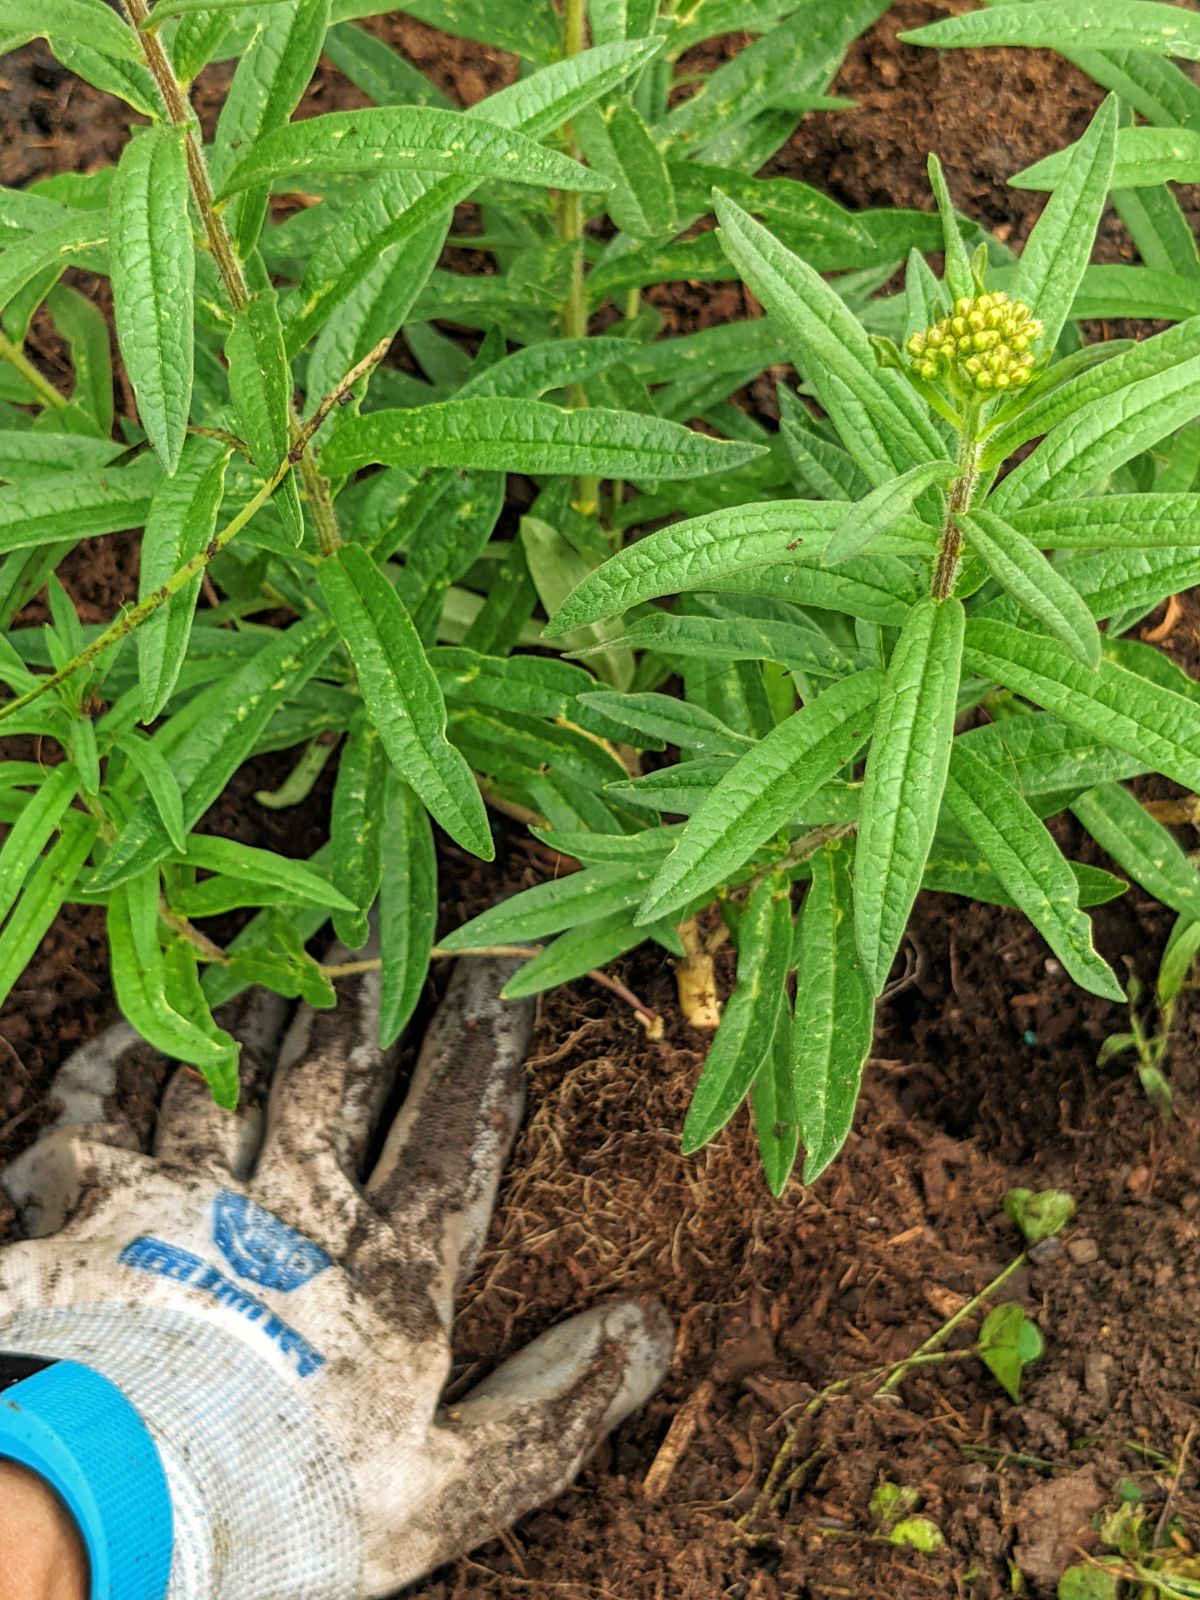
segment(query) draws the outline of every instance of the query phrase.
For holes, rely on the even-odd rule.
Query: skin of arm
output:
[[[75,1522],[55,1493],[41,1478],[11,1461],[0,1459],[0,1600],[87,1600],[87,1562]]]

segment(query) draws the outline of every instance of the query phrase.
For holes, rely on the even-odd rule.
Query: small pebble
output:
[[[1099,1259],[1100,1255],[1099,1247],[1095,1240],[1089,1237],[1078,1237],[1067,1242],[1066,1249],[1069,1257],[1075,1265],[1085,1265],[1093,1263]]]
[[[1029,1259],[1036,1265],[1044,1266],[1058,1260],[1063,1251],[1063,1244],[1061,1239],[1056,1235],[1038,1242],[1028,1250]]]

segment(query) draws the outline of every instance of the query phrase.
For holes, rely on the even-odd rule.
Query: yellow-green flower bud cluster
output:
[[[921,333],[913,333],[906,346],[914,373],[930,382],[955,375],[979,393],[1000,392],[1026,385],[1031,379],[1036,358],[1032,347],[1043,331],[1042,324],[1031,316],[1028,306],[1020,301],[1010,301],[1004,290],[956,300],[952,312]]]

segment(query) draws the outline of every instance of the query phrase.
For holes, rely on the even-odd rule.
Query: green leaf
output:
[[[1174,194],[1165,183],[1149,188],[1114,188],[1112,196],[1115,209],[1131,236],[1143,263],[1153,271],[1193,278],[1200,276],[1200,257],[1195,236]]]
[[[245,308],[237,313],[224,347],[229,365],[230,388],[241,426],[263,480],[271,479],[287,457],[290,445],[292,382],[275,290],[267,286],[249,300]],[[277,489],[273,500],[293,544],[302,542],[304,525],[294,474],[288,473]]]
[[[77,257],[106,242],[108,229],[105,219],[93,212],[73,212],[64,220],[39,229],[31,235],[8,245],[0,255],[0,310],[5,309],[18,293],[41,274],[49,274],[50,283]]]
[[[322,53],[376,105],[431,105],[444,109],[453,109],[452,104],[423,73],[409,63],[399,52],[371,33],[350,23],[342,23],[328,30]]]
[[[97,471],[73,472],[0,487],[0,551],[46,547],[58,541],[75,541],[143,525],[149,512],[153,493],[162,476],[155,459],[145,456],[123,467]]]
[[[1116,133],[1115,161],[1109,186],[1115,190],[1128,190],[1160,185],[1168,182],[1193,183],[1200,181],[1200,131],[1183,128],[1161,128],[1137,126],[1121,128]],[[1069,165],[1078,148],[1077,144],[1054,153],[1029,167],[1009,180],[1014,187],[1031,190],[1058,190],[1064,182]]]
[[[994,869],[979,852],[965,846],[941,845],[936,839],[921,882],[924,890],[958,895],[987,904],[1015,908],[1018,904],[1001,883]],[[1080,906],[1085,907],[1107,903],[1127,892],[1128,883],[1114,875],[1079,862],[1067,862],[1076,881]]]
[[[6,917],[26,883],[43,849],[59,826],[78,792],[79,777],[69,763],[49,769],[39,778],[36,793],[26,798],[19,815],[9,829],[0,851],[0,919]],[[7,932],[0,943],[7,942]]]
[[[643,942],[653,930],[636,927],[627,911],[618,911],[607,917],[570,929],[529,960],[506,985],[502,997],[507,1000],[526,998],[575,979],[600,967]]]
[[[734,1115],[771,1050],[790,959],[793,933],[788,881],[782,873],[770,873],[755,885],[737,922],[735,933],[738,955],[737,978],[702,1069],[683,1125],[682,1152],[690,1155],[713,1139]]]
[[[107,927],[114,992],[121,1013],[151,1045],[173,1059],[190,1064],[203,1073],[218,1105],[232,1110],[238,1098],[238,1047],[228,1035],[218,1032],[215,1038],[172,1007],[166,995],[167,974],[156,925],[158,873],[152,870],[113,890],[108,902]]]
[[[72,404],[84,412],[92,422],[96,434],[106,441],[111,432],[113,416],[113,380],[108,323],[95,305],[77,290],[59,284],[48,294],[47,303],[57,329],[67,341],[75,376]]]
[[[992,619],[974,618],[968,623],[964,656],[965,669],[992,682],[999,682],[1069,723],[1135,757],[1150,770],[1158,771],[1193,790],[1200,790],[1200,707],[1179,695],[1105,659],[1095,672],[1083,667],[1057,642]]]
[[[1012,296],[1027,303],[1043,325],[1044,348],[1052,351],[1071,309],[1072,302],[1087,265],[1112,178],[1117,122],[1116,97],[1108,98],[1073,151],[1060,183],[1027,240],[1010,286]]]
[[[792,1018],[791,1007],[785,992],[780,998],[778,1020],[769,1054],[750,1088],[757,1140],[770,1192],[777,1197],[782,1194],[794,1168],[799,1146],[799,1133],[793,1101],[791,1052]]]
[[[1033,1191],[1026,1188],[1012,1188],[1004,1195],[1004,1211],[1019,1229],[1028,1244],[1037,1244],[1060,1233],[1076,1216],[1076,1202],[1068,1191],[1050,1189],[1041,1191]]]
[[[1072,977],[1091,992],[1120,1001],[1125,995],[1113,971],[1095,950],[1090,921],[1079,908],[1079,889],[1073,873],[1048,831],[1024,799],[990,766],[957,743],[953,751],[945,802],[960,827],[975,842],[1009,894],[1042,935]]]
[[[276,636],[228,678],[188,704],[189,721],[175,717],[154,735],[156,747],[169,758],[183,796],[185,827],[193,828],[255,747],[276,710],[300,691],[334,645],[336,636],[328,618],[318,616],[296,623]],[[149,796],[136,807],[87,888],[101,893],[171,854],[171,842]]]
[[[596,691],[580,695],[580,703],[621,726],[622,733],[632,732],[635,736],[627,741],[637,746],[637,735],[644,735],[657,742],[659,749],[665,742],[702,755],[742,755],[751,742],[701,707],[668,695],[605,691]]]
[[[1123,1586],[1119,1571],[1110,1571],[1087,1564],[1080,1563],[1067,1568],[1059,1580],[1056,1592],[1056,1600],[1118,1600]]]
[[[0,429],[0,478],[12,482],[21,482],[62,476],[65,471],[94,471],[104,467],[122,452],[122,446],[110,440],[68,432],[51,432],[44,428],[23,428]]]
[[[1200,495],[1192,493],[1151,493],[1139,494],[1112,494],[1079,500],[1038,502],[1013,516],[1010,522],[1039,548],[1101,550],[1110,547],[1141,549],[1186,547],[1194,543],[1194,533],[1200,522]]]
[[[177,779],[167,762],[148,739],[131,731],[116,740],[116,748],[122,751],[142,780],[156,807],[160,818],[174,848],[181,853],[187,850],[186,833],[183,818],[182,799]]]
[[[1098,667],[1101,655],[1101,639],[1091,612],[1060,567],[1052,565],[1033,542],[1002,518],[982,508],[958,519],[970,547],[980,558],[993,578],[1072,652],[1085,666]]]
[[[333,850],[333,879],[348,906],[333,916],[333,927],[339,942],[354,951],[364,946],[370,933],[368,914],[379,891],[383,869],[382,830],[383,795],[388,766],[377,731],[365,716],[357,717],[341,752],[333,796],[331,815],[331,839]]]
[[[856,857],[855,923],[859,949],[873,993],[881,993],[905,928],[930,851],[949,764],[961,666],[964,616],[960,601],[925,598],[914,606],[901,630],[880,697],[863,788]]]
[[[387,840],[379,898],[379,931],[381,967],[380,1047],[386,1049],[398,1038],[414,1012],[426,980],[437,917],[437,865],[432,831],[426,810],[414,792],[390,767],[385,780],[382,828]]]
[[[524,890],[479,914],[440,941],[440,949],[449,953],[540,939],[568,928],[597,922],[638,903],[653,873],[656,862],[621,860],[594,865]]]
[[[1070,808],[1085,828],[1117,865],[1158,901],[1190,919],[1200,920],[1200,875],[1171,832],[1150,815],[1134,795],[1117,783],[1103,783],[1072,800]]]
[[[199,437],[187,440],[175,477],[162,479],[149,506],[142,538],[139,577],[139,601],[147,598],[184,563],[201,552],[212,538],[223,491],[229,451],[219,444]],[[136,630],[138,673],[143,722],[153,722],[172,695],[187,652],[202,577],[198,577],[174,595]]]
[[[880,368],[866,333],[834,289],[731,200],[718,192],[713,196],[723,250],[787,337],[795,359],[849,445],[852,436],[841,423],[847,412],[840,392],[848,391],[868,421],[873,471],[859,458],[876,483],[925,461],[941,459],[946,454],[942,439],[928,417],[925,406],[902,374]]]
[[[559,48],[559,32],[552,17],[541,9],[518,0],[406,0],[404,12],[445,33],[483,43],[537,61],[544,60]],[[379,14],[378,0],[336,0],[334,15],[336,21]]]
[[[1190,976],[1200,947],[1200,923],[1180,916],[1173,927],[1162,956],[1156,986],[1156,996],[1160,1010],[1167,1011],[1172,1007]]]
[[[45,855],[41,856],[25,884],[0,938],[0,1004],[5,1000],[21,977],[64,902],[69,897],[95,841],[99,826],[95,818],[68,810],[62,817],[60,837]]]
[[[590,107],[575,123],[585,152],[592,164],[614,183],[605,203],[609,216],[621,232],[633,238],[656,238],[678,231],[675,201],[670,171],[665,156],[638,112],[628,99],[614,99],[602,112]]]
[[[141,25],[144,30],[157,28],[169,18],[195,12],[227,9],[234,10],[246,10],[248,0],[156,0],[147,22]],[[287,0],[254,0],[254,6],[287,3]]]
[[[873,708],[883,680],[878,670],[870,669],[836,683],[776,727],[723,775],[686,826],[683,836],[654,879],[638,914],[641,921],[664,916],[726,880],[775,834],[795,819],[804,802],[848,764],[870,735]]]
[[[1021,45],[1070,51],[1082,49],[1146,51],[1200,61],[1200,17],[1178,6],[1151,0],[1055,0],[1054,6],[1008,4],[945,19],[899,35],[902,42],[935,48],[976,47],[992,45]]]
[[[819,559],[833,533],[851,509],[850,502],[770,501],[711,512],[654,532],[626,547],[583,581],[547,624],[546,635],[554,638],[594,621],[622,613],[638,603],[666,594],[715,587],[720,580],[771,563],[812,561]],[[932,539],[925,547],[909,539],[905,553],[933,550]]]
[[[452,174],[479,180],[490,178],[548,188],[564,188],[582,192],[605,192],[610,180],[530,138],[463,113],[427,107],[388,106],[325,114],[265,132],[226,177],[220,192],[227,197],[265,183],[285,187],[316,173],[379,173],[409,171]]]
[[[0,34],[6,51],[36,37],[46,38],[53,45],[63,42],[89,46],[121,61],[140,62],[141,54],[136,36],[102,0],[32,0],[0,0]]]
[[[315,69],[330,16],[329,0],[287,0],[254,12],[255,25],[221,109],[210,159],[212,180],[219,189],[241,152],[253,154],[274,131],[284,131]],[[226,213],[226,221],[240,255],[248,256],[260,234],[267,210],[267,192],[259,185],[256,192],[234,201]]]
[[[588,474],[620,480],[686,478],[737,467],[763,453],[762,446],[709,438],[680,425],[637,413],[593,408],[571,411],[537,400],[485,397],[439,403],[411,410],[384,410],[348,420],[321,453],[324,471],[337,475],[374,463],[410,468],[434,465],[543,474]]]
[[[321,587],[357,668],[363,699],[390,761],[446,831],[468,850],[488,861],[495,853],[481,796],[465,759],[446,737],[446,713],[442,694],[405,606],[369,557],[360,547],[346,546],[317,569]]]
[[[195,255],[189,211],[189,191],[183,130],[161,124],[136,134],[123,151],[110,192],[109,223],[114,312],[119,345],[137,400],[141,420],[166,473],[173,474],[178,463],[186,432],[193,384]]]
[[[948,459],[917,465],[889,482],[882,483],[851,507],[827,544],[823,558],[825,565],[839,564],[858,552],[891,526],[900,516],[909,511],[923,490],[937,484],[947,484],[956,473],[955,464]]]
[[[874,999],[859,956],[854,932],[851,848],[846,841],[832,839],[812,857],[812,881],[805,898],[799,924],[796,1016],[793,1034],[793,1099],[805,1152],[804,1183],[813,1184],[841,1151],[851,1128],[865,1061],[873,1039]]]
[[[293,901],[345,911],[354,910],[354,902],[324,876],[305,863],[273,852],[214,835],[191,834],[184,859],[187,864],[196,868],[253,884],[257,888],[279,888]]]
[[[1043,1353],[1044,1342],[1036,1326],[1016,1302],[1006,1302],[994,1308],[985,1320],[980,1331],[977,1348],[981,1359],[1015,1403],[1019,1403],[1021,1378],[1024,1367]]]
[[[973,298],[974,288],[970,261],[960,230],[941,164],[936,154],[930,152],[928,159],[928,173],[942,223],[945,252],[945,281],[952,301],[962,297]],[[926,318],[922,328],[934,319]]]
[[[1140,379],[1111,395],[1104,395],[1083,406],[1057,428],[992,491],[987,508],[1006,516],[1041,499],[1071,499],[1083,494],[1143,450],[1154,445],[1200,413],[1200,359],[1200,354]]]

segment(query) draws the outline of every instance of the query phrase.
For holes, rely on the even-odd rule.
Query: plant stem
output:
[[[161,94],[172,125],[184,129],[187,167],[192,194],[203,224],[208,243],[235,315],[245,309],[251,299],[249,284],[216,201],[203,151],[194,131],[194,118],[189,102],[155,28],[145,26],[151,19],[145,0],[122,0],[128,18],[138,37],[148,67]],[[332,554],[342,542],[328,485],[312,459],[305,452],[298,459],[302,486],[311,508],[323,554]],[[293,409],[288,419],[293,448],[302,431]]]
[[[951,485],[947,511],[931,584],[931,593],[935,599],[944,600],[952,594],[957,575],[963,540],[956,519],[969,510],[979,471],[980,445],[975,436],[978,406],[973,400],[968,405],[960,438],[957,460],[958,472]]]
[[[347,374],[336,390],[325,396],[309,420],[298,429],[296,440],[282,463],[260,489],[202,551],[178,568],[163,584],[130,609],[60,669],[40,680],[36,687],[0,706],[0,721],[22,709],[97,658],[140,625],[207,567],[269,500],[288,473],[302,458],[309,442],[341,397],[381,361],[391,342],[386,338]]]
[[[560,240],[572,248],[571,275],[567,296],[562,308],[562,326],[565,338],[582,339],[588,336],[588,313],[584,271],[584,212],[582,196],[579,191],[559,191],[557,223]],[[563,0],[563,56],[568,59],[581,53],[586,48],[586,0]],[[593,516],[598,513],[600,493],[599,479],[590,475],[578,475],[575,480],[575,505],[584,515]],[[578,162],[581,152],[572,124],[567,124],[563,131],[566,152]],[[574,383],[568,390],[569,404],[575,408],[586,407],[587,399],[582,383]]]
[[[910,1369],[941,1348],[961,1324],[972,1317],[1027,1261],[1027,1254],[1023,1251],[986,1286],[949,1319],[909,1357],[897,1364],[877,1393],[892,1393],[903,1380]]]
[[[70,403],[29,360],[21,348],[0,331],[0,357],[14,368],[35,390],[43,403],[56,409],[65,409]]]

